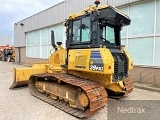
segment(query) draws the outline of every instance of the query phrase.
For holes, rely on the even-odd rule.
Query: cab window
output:
[[[73,22],[73,35],[72,42],[89,42],[90,40],[90,17],[89,16],[84,18],[83,18],[79,20]]]
[[[103,44],[115,44],[115,35],[114,28],[107,26],[103,26],[105,27],[101,27],[100,30],[100,41],[101,39],[100,43]]]

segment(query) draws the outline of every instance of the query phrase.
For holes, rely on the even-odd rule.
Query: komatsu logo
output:
[[[103,67],[99,67],[95,65],[90,65],[90,70],[101,71],[103,71]]]

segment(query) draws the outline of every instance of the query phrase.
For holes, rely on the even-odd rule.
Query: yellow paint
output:
[[[110,49],[104,48],[95,48],[91,49],[82,49],[70,50],[69,53],[68,57],[69,61],[68,66],[68,70],[72,70],[83,71],[91,73],[98,73],[103,74],[110,75],[114,73],[114,59],[111,54],[109,50]],[[93,50],[100,51],[101,57],[102,57],[102,61],[104,65],[104,70],[102,71],[96,71],[90,70],[90,68],[89,64],[94,62],[90,60],[91,51],[95,51]],[[78,68],[74,66],[78,66],[83,68]],[[110,65],[111,69],[108,69]]]
[[[103,86],[107,89],[109,89],[115,92],[117,92],[124,93],[125,91],[125,87],[123,83],[123,80],[117,82],[113,82],[112,79],[112,75],[97,74],[93,73],[84,72],[78,71],[69,71],[69,73],[73,74],[82,78],[94,81],[102,85]]]
[[[100,84],[106,88],[108,87],[108,85],[112,83],[112,75],[107,75],[95,73],[89,72],[91,73],[87,72],[79,71],[69,70],[71,71],[67,71],[71,74],[73,74],[79,77],[90,80],[94,81]]]
[[[65,71],[66,70],[62,67],[60,66],[65,64],[66,54],[66,49],[64,48],[60,45],[58,46],[58,50],[53,52],[54,53],[49,52],[51,53],[49,58],[48,61],[47,71],[48,73],[61,72]]]
[[[133,61],[130,56],[128,52],[124,50],[123,51],[127,57],[128,61],[128,70],[132,70],[133,68]]]
[[[11,57],[12,57],[13,60],[15,60],[15,52],[13,52]]]
[[[32,67],[26,68],[20,68],[16,69],[16,68],[13,69],[14,77],[16,83],[20,82],[27,81],[32,74],[49,73],[60,73],[65,72],[73,74],[82,78],[91,80],[96,82],[102,85],[107,89],[109,89],[116,92],[121,92],[121,93],[125,92],[125,87],[123,83],[123,80],[117,82],[113,82],[112,80],[114,72],[114,59],[109,49],[107,48],[102,48],[82,49],[73,49],[69,50],[68,57],[68,64],[67,68],[61,66],[65,65],[66,59],[66,49],[59,45],[57,51],[50,50],[50,55],[48,58],[48,63],[44,64],[33,64]],[[82,12],[75,14],[74,13],[69,16],[69,19],[74,20],[78,17],[94,11],[104,9],[110,7],[114,9],[119,13],[127,17],[129,17],[117,9],[111,6],[105,6],[98,6],[97,8],[94,6],[90,6],[83,10]],[[102,62],[103,66],[103,70],[91,70],[90,68],[90,64],[94,64],[94,60],[91,60],[91,51],[95,51],[95,50],[100,52]],[[130,71],[133,67],[133,62],[131,58],[128,53],[122,45],[120,49],[124,52],[127,57],[128,61],[128,67]],[[69,102],[70,106],[75,107],[75,103]],[[66,92],[66,98],[68,98],[68,92]],[[69,31],[71,32],[71,27]],[[96,59],[98,58],[93,58]],[[74,66],[79,66],[77,67]]]
[[[25,68],[15,68],[13,69],[14,77],[14,78],[17,83],[22,81],[26,81],[30,79],[28,78],[33,74],[46,73],[47,71],[46,67],[37,67],[33,66],[35,67]]]
[[[97,82],[102,85],[107,89],[109,89],[115,92],[121,92],[121,93],[125,92],[125,87],[122,80],[115,82],[112,81],[112,77],[114,73],[114,59],[108,48],[94,48],[92,49],[81,49],[71,50],[69,51],[68,60],[69,60],[68,67],[68,72],[75,75],[85,79],[88,79]],[[90,64],[94,64],[94,63],[91,59],[91,51],[95,51],[95,50],[100,52],[104,66],[104,70],[102,71],[98,71],[90,70]],[[129,69],[129,70],[133,68],[131,65],[133,62],[129,55],[128,54],[124,49],[124,47],[121,47],[121,49],[127,56],[127,58],[129,61],[128,65]],[[74,66],[78,65],[78,68]]]
[[[115,82],[111,84],[109,84],[106,88],[115,92],[120,93],[125,93],[125,86],[124,86],[122,81],[118,81],[120,82]]]
[[[28,81],[30,76],[33,74],[48,73],[60,72],[64,72],[65,71],[64,68],[63,68],[60,66],[65,64],[66,52],[66,50],[61,46],[59,44],[58,49],[58,50],[52,53],[51,51],[51,54],[48,60],[48,63],[36,63],[31,66],[33,67],[23,68],[14,68],[13,70],[14,82],[18,84],[19,82]]]
[[[112,77],[114,73],[114,59],[108,48],[102,48],[82,49],[73,49],[69,51],[68,58],[68,69],[61,66],[65,64],[66,54],[66,48],[65,50],[62,46],[58,46],[58,50],[53,52],[52,54],[52,51],[48,60],[48,63],[43,64],[45,63],[39,64],[41,63],[33,64],[32,67],[26,68],[17,68],[19,69],[14,68],[14,78],[16,83],[20,82],[27,81],[32,74],[49,73],[58,73],[67,72],[73,74],[82,78],[91,80],[97,82],[102,85],[106,88],[116,92],[121,92],[121,93],[125,92],[125,87],[122,80],[117,82],[114,82],[112,81]],[[101,56],[102,63],[105,65],[103,65],[104,69],[102,71],[98,71],[90,70],[90,64],[94,64],[94,61],[91,60],[91,51],[99,51]],[[129,70],[133,68],[134,67],[130,65],[134,63],[133,62],[128,54],[124,49],[124,47],[121,47],[121,50],[126,54],[129,61],[128,68],[129,66]],[[82,66],[82,68],[76,68],[75,65]]]
[[[45,63],[34,63],[32,66],[32,68],[44,68],[49,64]]]
[[[99,10],[106,8],[111,7],[120,14],[121,14],[126,17],[128,17],[126,14],[121,11],[120,11],[116,8],[110,5],[99,6],[96,8],[97,7],[92,5],[86,8],[82,11],[79,13],[71,13],[73,14],[69,15],[69,19],[72,20],[76,19],[78,17],[85,15],[86,13],[90,13],[94,11]]]

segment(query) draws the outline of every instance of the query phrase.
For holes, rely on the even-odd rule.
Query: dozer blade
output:
[[[28,68],[17,68],[19,69],[15,68],[13,70],[13,83],[11,87],[9,89],[17,88],[25,86],[29,85],[28,84],[29,77],[33,74],[46,73],[47,71],[46,66],[45,68],[45,64],[33,64],[32,67]]]

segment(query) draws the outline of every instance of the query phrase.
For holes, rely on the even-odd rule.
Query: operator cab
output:
[[[91,12],[85,11],[85,13],[81,15],[76,17],[73,19],[69,19],[66,21],[66,25],[67,31],[66,30],[67,36],[66,46],[68,49],[72,49],[78,48],[76,49],[93,48],[105,47],[110,48],[119,48],[121,44],[120,35],[121,28],[126,25],[130,25],[130,21],[129,17],[124,14],[119,12],[118,10],[111,6],[107,6],[102,9],[98,9]]]

